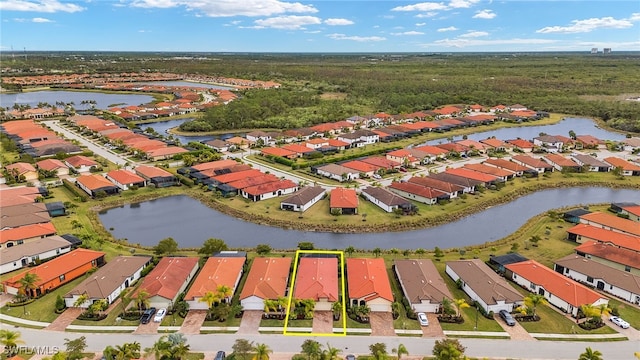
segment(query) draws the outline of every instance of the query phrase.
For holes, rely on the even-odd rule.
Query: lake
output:
[[[259,244],[268,244],[277,249],[293,249],[302,241],[312,241],[318,248],[333,249],[343,249],[349,246],[365,249],[383,248],[432,249],[436,246],[443,248],[463,247],[498,240],[512,233],[534,216],[551,209],[584,204],[633,201],[640,202],[640,190],[602,188],[598,187],[580,187],[576,188],[543,190],[502,205],[496,206],[454,222],[435,227],[403,232],[347,234],[290,230],[247,222],[221,213],[185,195],[168,197],[119,207],[100,212],[99,217],[106,229],[114,228],[111,232],[116,239],[127,239],[130,243],[153,247],[163,238],[172,237],[183,247],[200,247],[205,240],[212,237],[223,239],[230,247],[254,247]]]
[[[11,109],[14,104],[29,105],[34,108],[40,103],[48,103],[52,106],[61,101],[67,103],[74,102],[74,107],[79,110],[88,109],[89,106],[80,105],[82,101],[92,100],[96,101],[96,108],[101,109],[106,109],[115,104],[122,106],[138,105],[154,101],[154,97],[149,95],[106,93],[79,91],[64,91],[40,91],[19,93],[7,94],[0,94],[0,106]]]

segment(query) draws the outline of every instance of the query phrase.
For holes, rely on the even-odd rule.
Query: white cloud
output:
[[[427,25],[427,23],[423,23],[425,22],[421,23],[416,23],[415,26],[420,27]]]
[[[586,33],[598,29],[608,28],[619,29],[632,27],[633,25],[632,21],[628,19],[616,19],[612,17],[604,17],[602,18],[593,18],[582,20],[573,20],[569,26],[553,26],[545,27],[536,31],[536,33]],[[631,18],[632,19],[639,14],[633,14]]]
[[[468,8],[479,2],[479,0],[451,0],[450,4],[449,2],[449,7],[454,8]]]
[[[311,34],[315,34],[323,32],[319,30],[315,30],[313,31],[304,31],[304,33]]]
[[[524,45],[547,44],[555,43],[558,40],[544,39],[524,39],[520,38],[506,39],[483,39],[455,38],[453,39],[443,39],[435,41],[432,45],[462,48],[467,47],[482,46],[505,45]]]
[[[252,17],[263,16],[269,16],[287,13],[315,13],[319,11],[314,7],[296,2],[289,2],[277,0],[221,0],[209,1],[199,0],[195,1],[187,0],[133,0],[132,6],[146,8],[167,8],[183,6],[189,10],[199,12],[209,17],[221,17],[244,16]]]
[[[470,31],[466,33],[459,36],[459,38],[474,38],[481,37],[489,35],[489,33],[484,31]]]
[[[151,33],[151,32],[150,30],[146,30],[142,29],[137,31],[140,33]]]
[[[13,20],[16,22],[25,22],[28,20],[24,18],[14,18]]]
[[[396,33],[391,33],[391,35],[398,36],[411,36],[420,35],[424,35],[424,32],[414,31],[408,31],[404,32]]]
[[[309,25],[315,25],[323,23],[320,18],[312,16],[302,16],[291,15],[287,16],[282,16],[264,19],[255,20],[256,28],[270,28],[279,29],[298,30],[305,29],[304,26]]]
[[[18,11],[41,12],[47,13],[64,12],[72,13],[85,10],[86,9],[75,4],[67,3],[62,3],[57,0],[3,0],[0,4],[0,10],[7,11]]]
[[[631,21],[640,21],[640,13],[632,13],[629,19]]]
[[[476,14],[471,18],[486,19],[492,19],[496,17],[497,15],[492,10],[484,9],[486,10],[481,10],[476,12]]]
[[[443,3],[428,2],[419,3],[410,5],[400,6],[393,8],[390,10],[395,11],[411,12],[413,11],[426,12],[438,10],[445,10],[449,7]]]
[[[437,32],[440,32],[455,31],[459,29],[453,26],[449,26],[451,27],[441,28],[437,29]]]
[[[425,13],[416,15],[417,18],[429,18],[437,16],[440,13],[436,12],[429,12]]]
[[[32,19],[32,22],[37,23],[48,23],[53,22],[52,20],[45,18],[37,17]]]
[[[324,20],[324,23],[331,26],[335,26],[350,25],[354,24],[354,22],[350,20],[346,19],[338,18],[330,18]]]
[[[387,38],[376,36],[363,37],[361,36],[348,36],[344,34],[335,33],[333,34],[329,34],[328,37],[335,40],[348,40],[360,42],[370,42],[385,41],[386,39]]]

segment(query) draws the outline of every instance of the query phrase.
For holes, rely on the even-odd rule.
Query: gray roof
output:
[[[112,293],[125,282],[126,279],[134,275],[136,271],[143,267],[151,260],[151,256],[119,256],[114,258],[101,268],[92,274],[64,296],[68,298],[76,295],[87,294],[90,299],[104,299]]]
[[[634,274],[610,267],[606,265],[578,255],[572,254],[555,261],[556,264],[596,279],[602,279],[607,283],[636,294],[640,294],[640,276]]]
[[[16,261],[26,257],[38,256],[39,255],[46,252],[71,246],[70,242],[59,236],[52,236],[38,239],[0,250],[0,262],[2,265]]]
[[[503,278],[495,272],[488,266],[478,259],[472,259],[468,260],[463,260],[447,262],[446,265],[450,268],[488,305],[497,304],[497,301],[504,301],[507,303],[519,302],[523,300],[523,296],[517,291]]]
[[[306,204],[319,195],[325,192],[324,188],[317,186],[307,186],[309,187],[304,187],[297,191],[292,194],[292,195],[281,201],[281,203],[297,205],[304,205]]]
[[[395,271],[406,293],[405,295],[410,303],[419,303],[423,300],[428,300],[432,303],[441,303],[444,298],[453,299],[453,297],[439,273],[430,259],[422,259],[418,260],[394,260]]]
[[[375,187],[368,187],[364,189],[363,188],[362,192],[368,194],[387,206],[399,206],[407,204],[413,204],[408,200],[395,194],[390,191],[383,188]]]
[[[608,164],[589,155],[581,154],[572,155],[572,157],[580,163],[591,166],[600,167],[604,167],[608,168],[612,166]]]
[[[516,263],[528,260],[528,259],[517,253],[510,253],[508,254],[496,256],[492,256],[490,259],[491,262],[497,264],[504,266],[505,265]]]

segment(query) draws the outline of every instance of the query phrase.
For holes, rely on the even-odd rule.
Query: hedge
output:
[[[195,184],[196,183],[192,180],[182,175],[178,174],[175,175],[182,184],[188,187],[193,187]]]
[[[68,180],[63,178],[62,183],[63,181],[63,186],[67,189],[74,195],[79,198],[83,202],[85,202],[89,200],[89,195],[80,189]]]

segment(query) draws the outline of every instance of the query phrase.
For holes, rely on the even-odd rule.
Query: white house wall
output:
[[[264,300],[257,296],[253,295],[245,299],[241,300],[241,304],[244,310],[256,310],[263,311],[264,309]]]
[[[365,192],[360,193],[369,201],[381,208],[385,211],[391,213],[389,212],[393,212],[393,209],[397,208],[397,206],[390,206],[381,202],[376,198]]]
[[[27,260],[27,265],[35,262],[38,257],[41,260],[45,260],[65,253],[70,252],[72,246],[68,246],[56,249],[55,249],[41,253],[36,255],[25,257]],[[0,265],[0,275],[5,273],[23,268],[22,259],[18,259],[18,260]]]
[[[606,292],[626,301],[637,304],[640,303],[640,294],[637,294],[610,284],[606,280],[599,278],[593,278],[593,282],[587,282],[587,275],[581,273],[571,269],[564,267],[565,271],[564,275],[570,278],[583,283],[588,284],[595,286],[599,280],[604,283],[604,288],[602,291]]]
[[[389,190],[403,197],[417,201],[423,203],[430,205],[436,204],[437,200],[436,198],[430,199],[414,194],[410,193],[397,189],[389,188]]]

